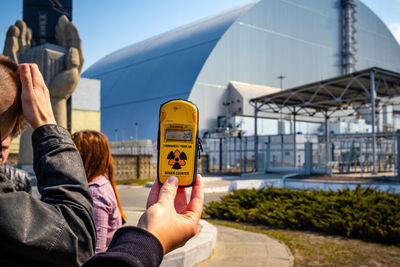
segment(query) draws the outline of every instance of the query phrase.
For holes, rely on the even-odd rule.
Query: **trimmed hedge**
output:
[[[205,208],[205,213],[214,218],[244,222],[255,223],[281,228],[317,231],[378,242],[400,244],[400,195],[379,191],[373,188],[364,188],[358,187],[354,190],[344,189],[336,192],[332,191],[298,190],[275,188],[244,190],[239,190],[224,197],[219,201],[209,203]]]

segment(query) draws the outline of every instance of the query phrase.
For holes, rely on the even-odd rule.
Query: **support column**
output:
[[[280,138],[281,142],[281,152],[280,150],[281,154],[280,152],[281,159],[280,159],[281,161],[280,168],[284,168],[284,163],[283,165],[284,161],[284,137],[283,135],[279,136],[282,138]],[[274,166],[275,168],[277,167],[275,166]]]
[[[396,133],[397,149],[397,178],[400,178],[400,130],[397,130]]]
[[[255,124],[254,133],[254,154],[255,152],[254,161],[255,159],[254,166],[256,172],[258,169],[258,130],[257,117],[258,113],[257,102],[255,104],[255,108],[254,112],[255,116],[254,117],[255,121],[254,126]]]
[[[307,175],[311,175],[312,171],[312,143],[310,142],[306,142],[304,147],[305,155],[304,173]]]
[[[236,141],[237,137],[233,137],[234,143],[234,147],[233,158],[233,162],[234,168],[237,166],[236,161],[237,157],[236,159],[237,154]]]
[[[294,166],[295,170],[297,166],[296,162],[297,160],[297,154],[296,137],[296,111],[294,111],[293,114],[293,136],[294,152]]]
[[[248,161],[247,154],[247,148],[248,138],[247,136],[243,138],[245,138],[245,141],[244,146],[245,144],[244,153],[244,173],[248,172],[247,171],[247,165]]]
[[[239,144],[240,148],[239,152],[240,160],[240,171],[241,173],[244,172],[243,163],[244,163],[243,154],[242,142],[242,138],[244,138],[242,135],[240,138],[240,142]]]
[[[265,142],[263,145],[263,160],[262,158],[263,165],[262,163],[263,168],[263,172],[266,173],[267,168],[267,164],[266,162],[267,156],[268,142]]]
[[[324,126],[325,133],[326,149],[326,165],[328,169],[329,162],[331,161],[330,156],[330,137],[329,133],[328,124],[329,117],[326,111],[325,115],[325,119]]]
[[[222,171],[223,161],[223,153],[222,155],[223,151],[222,138],[220,138],[219,149],[219,169],[220,173]]]
[[[267,146],[266,153],[267,153],[266,156],[266,169],[265,173],[266,171],[267,173],[270,168],[270,163],[271,147],[271,136],[268,136]]]
[[[375,87],[375,75],[374,71],[371,71],[370,76],[370,83],[371,111],[371,116],[372,136],[372,154],[373,174],[376,174],[376,142],[375,123],[375,98],[376,94]]]

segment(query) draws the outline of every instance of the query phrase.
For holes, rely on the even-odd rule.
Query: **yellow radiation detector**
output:
[[[157,165],[158,181],[161,185],[171,176],[176,176],[179,181],[179,187],[188,187],[194,185],[197,173],[197,156],[199,152],[200,144],[198,136],[198,119],[199,113],[197,107],[191,102],[184,100],[173,100],[162,104],[160,108],[159,119],[158,144],[158,161]]]

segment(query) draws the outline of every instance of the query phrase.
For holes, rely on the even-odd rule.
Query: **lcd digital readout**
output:
[[[191,141],[192,136],[191,131],[176,131],[166,130],[166,141]]]

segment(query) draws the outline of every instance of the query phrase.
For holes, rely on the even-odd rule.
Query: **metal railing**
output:
[[[397,175],[398,156],[397,149],[400,136],[396,133],[376,133],[376,158],[373,159],[372,147],[372,133],[354,134],[337,134],[329,135],[328,143],[324,136],[310,135],[296,135],[296,141],[292,135],[258,136],[258,162],[255,164],[254,136],[209,138],[203,140],[204,146],[204,154],[208,154],[208,164],[210,173],[243,173],[259,171],[270,172],[288,171],[304,173],[334,173],[338,174],[363,173],[373,173],[373,160],[376,164],[376,172],[388,175]]]
[[[372,135],[370,134],[348,134],[332,135],[331,140],[332,161],[334,166],[332,168],[332,173],[368,173],[373,171],[373,162],[375,159],[376,165],[376,171],[379,173],[394,173],[397,169],[397,135],[394,133],[376,133],[376,158],[373,160]]]

